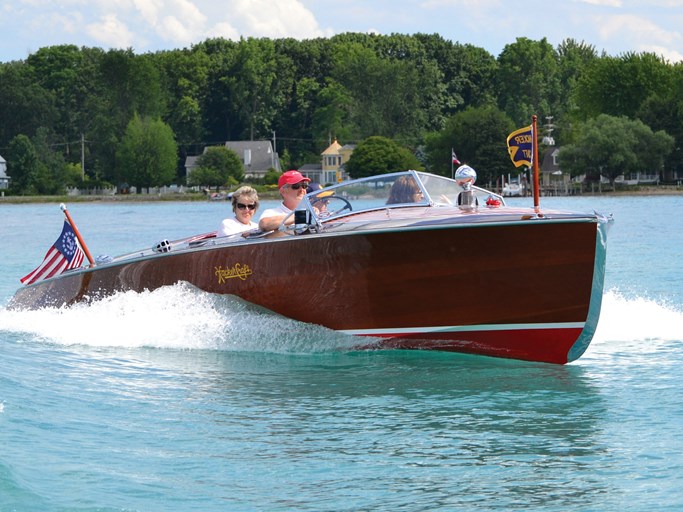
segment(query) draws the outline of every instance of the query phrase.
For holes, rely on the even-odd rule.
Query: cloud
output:
[[[583,3],[591,5],[600,6],[614,7],[621,8],[624,3],[620,0],[574,0],[579,3]]]
[[[643,45],[641,51],[651,53],[662,56],[664,59],[670,63],[674,63],[683,62],[683,53],[679,52],[679,51],[664,47],[655,45]]]
[[[200,11],[194,3],[184,0],[179,0],[172,2],[174,6],[173,10],[174,14],[165,16],[156,28],[156,33],[164,40],[183,44],[187,44],[196,41],[204,36],[206,32],[206,26],[207,16]]]
[[[681,53],[671,48],[680,47],[683,42],[683,33],[678,31],[671,31],[643,17],[634,15],[620,15],[595,19],[599,36],[603,41],[630,41],[633,51],[640,52],[652,52],[669,56],[670,60]]]
[[[221,38],[233,40],[239,40],[240,36],[239,32],[228,22],[219,22],[209,29],[205,35],[209,38]]]
[[[142,21],[143,21],[151,26],[156,26],[159,18],[159,12],[164,8],[163,1],[159,0],[133,0],[133,4],[136,11],[140,14]]]
[[[118,48],[127,48],[133,46],[135,39],[134,35],[125,24],[120,21],[115,14],[106,14],[100,18],[99,22],[93,23],[86,25],[86,33],[94,40],[103,45]]]
[[[331,35],[332,31],[325,31],[321,29],[313,13],[298,0],[236,0],[226,7],[226,17],[232,26],[237,27],[240,33],[257,37],[267,37],[272,39],[284,37],[290,37],[298,39],[306,39]]]
[[[487,10],[500,7],[502,3],[501,0],[424,0],[420,3],[420,7],[435,9],[438,9],[448,7],[454,7],[470,9]]]

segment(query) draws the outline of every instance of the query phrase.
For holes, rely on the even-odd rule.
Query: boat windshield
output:
[[[315,217],[322,221],[352,212],[366,211],[375,209],[398,208],[416,206],[449,206],[457,204],[458,195],[464,190],[455,180],[427,173],[412,171],[405,171],[348,181],[321,189],[307,195],[302,205],[312,210]],[[485,204],[486,198],[492,193],[477,187],[473,187],[480,204]]]
[[[429,196],[431,204],[438,206],[449,206],[458,204],[458,196],[464,190],[462,186],[452,179],[427,173],[416,172],[416,173]],[[505,203],[501,196],[490,191],[476,186],[471,187],[475,194],[478,204],[482,205],[486,204],[487,199],[491,196],[500,201],[501,205]]]

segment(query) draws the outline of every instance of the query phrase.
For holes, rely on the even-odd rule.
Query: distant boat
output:
[[[209,200],[212,201],[224,201],[231,198],[231,194],[230,194],[223,192],[214,192],[209,195]]]
[[[206,292],[234,295],[292,319],[317,324],[358,337],[358,348],[431,349],[563,364],[579,358],[589,345],[597,325],[603,291],[608,217],[598,214],[506,206],[503,197],[472,185],[477,173],[468,174],[469,183],[421,172],[408,171],[343,182],[308,194],[293,214],[293,223],[270,232],[220,238],[211,233],[170,242],[69,271],[18,289],[10,304],[10,308],[36,308],[94,301],[121,291],[143,292],[185,281]],[[396,190],[412,187],[411,196],[398,197]]]
[[[504,197],[523,196],[523,188],[519,182],[512,181],[507,183],[503,186],[503,190],[502,192]]]

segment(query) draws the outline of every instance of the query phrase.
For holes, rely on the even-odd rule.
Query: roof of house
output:
[[[224,143],[225,147],[234,151],[238,156],[242,162],[246,171],[267,171],[272,168],[280,171],[280,165],[278,155],[273,153],[271,142],[267,140],[262,140],[258,141],[228,141]],[[185,162],[186,169],[191,169],[197,166],[197,160],[200,155],[195,156],[187,156]],[[206,146],[203,151],[206,152],[207,148]]]
[[[551,146],[544,152],[541,161],[541,172],[546,173],[551,173],[555,172],[560,171],[560,167],[555,163],[557,160],[557,155],[559,154],[560,148],[556,146]]]
[[[297,169],[301,172],[309,172],[316,171],[321,172],[322,170],[322,165],[319,163],[308,163],[301,166]]]
[[[273,154],[272,145],[269,140],[262,140],[258,141],[227,141],[225,144],[226,147],[236,152],[246,167],[256,170],[267,170],[272,167],[278,169],[277,156]]]
[[[187,168],[192,168],[197,166],[197,160],[200,156],[188,156],[186,157],[185,166]]]
[[[336,139],[321,153],[321,155],[338,154],[342,146],[338,143]]]

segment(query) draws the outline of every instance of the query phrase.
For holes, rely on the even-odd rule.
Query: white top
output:
[[[249,222],[249,224],[243,224],[234,217],[232,218],[228,218],[223,220],[220,227],[217,231],[217,237],[222,237],[244,232],[254,229],[258,229],[258,224],[252,221]]]
[[[285,203],[281,203],[278,207],[274,208],[270,208],[263,211],[259,219],[259,221],[264,218],[282,215],[283,214],[288,214],[293,212],[283,204]]]

